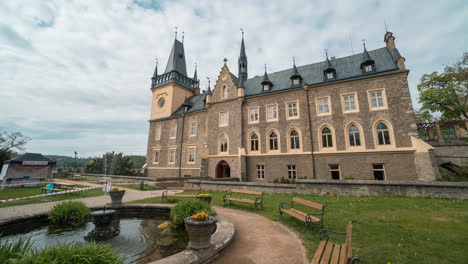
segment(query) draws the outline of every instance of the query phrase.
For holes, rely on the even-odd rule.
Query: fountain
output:
[[[95,211],[91,213],[92,221],[95,226],[95,228],[85,236],[85,239],[88,240],[102,241],[116,236],[120,234],[120,229],[111,225],[114,216],[116,211],[114,210],[106,210],[104,207],[104,210]]]

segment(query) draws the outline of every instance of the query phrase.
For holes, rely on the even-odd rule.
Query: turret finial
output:
[[[366,39],[363,38],[362,41],[364,49],[366,49],[366,45],[365,47],[366,44],[365,43]]]
[[[244,37],[244,30],[241,28],[240,30],[242,35],[242,40]]]
[[[182,43],[184,43],[184,31],[182,31]]]
[[[178,27],[176,25],[175,30],[175,39],[177,39],[177,31]]]
[[[293,65],[295,65],[295,56],[293,56]]]
[[[267,64],[265,62],[264,67],[265,73],[267,70]]]

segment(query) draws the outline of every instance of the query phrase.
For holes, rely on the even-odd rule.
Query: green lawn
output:
[[[138,190],[140,190],[140,186],[139,184],[125,185],[113,184],[113,187],[120,187],[133,189]],[[147,191],[156,190],[156,187],[154,185],[150,185],[146,184],[144,186],[144,190],[142,191]]]
[[[311,201],[327,204],[324,219],[326,228],[342,232],[346,231],[346,223],[351,220],[357,220],[353,227],[353,253],[361,258],[362,263],[423,263],[427,264],[432,263],[467,263],[468,257],[468,201],[433,198],[419,198],[384,196],[367,196],[363,197],[296,195],[300,197]],[[284,194],[264,194],[264,210],[256,212],[272,220],[278,221],[298,231],[307,249],[309,258],[313,256],[319,241],[317,233],[320,227],[315,227],[309,232],[303,223],[286,215],[280,218],[278,212],[278,206],[280,202],[290,202],[292,195]],[[223,206],[222,198],[223,192],[215,192],[203,191],[214,195],[212,205]],[[232,208],[255,212],[254,205],[233,204]],[[131,203],[162,203],[161,198],[157,197],[133,202]],[[331,237],[332,241],[344,242],[344,236]]]
[[[79,192],[40,197],[8,202],[4,203],[0,203],[0,208],[5,207],[20,205],[28,204],[45,202],[66,200],[79,198],[99,196],[104,194],[100,188],[96,189],[86,190],[81,193]],[[41,193],[41,188],[42,186],[27,187],[17,188],[7,188],[4,190],[0,190],[0,200],[3,200],[13,198],[17,198],[36,195]],[[79,187],[87,187],[85,186],[76,186]]]

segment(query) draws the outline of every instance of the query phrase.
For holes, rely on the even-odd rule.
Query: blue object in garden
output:
[[[55,183],[48,183],[45,187],[47,188],[54,189],[55,187]],[[47,190],[46,193],[53,193],[53,190]]]

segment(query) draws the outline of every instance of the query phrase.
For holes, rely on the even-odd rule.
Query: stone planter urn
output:
[[[206,248],[210,246],[210,242],[211,236],[216,230],[216,219],[210,216],[207,220],[203,221],[197,221],[191,216],[184,219],[186,229],[188,233],[190,240],[188,248],[193,249],[202,249]]]
[[[209,195],[197,195],[196,198],[204,202],[207,202],[209,204],[211,203],[213,196]]]
[[[125,193],[125,190],[111,190],[109,192],[111,199],[111,206],[121,206],[122,204],[122,199]]]

